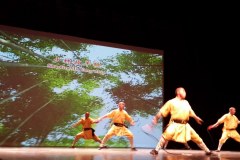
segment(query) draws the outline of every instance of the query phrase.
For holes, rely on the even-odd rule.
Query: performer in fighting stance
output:
[[[100,138],[94,134],[95,130],[92,128],[92,124],[97,123],[97,121],[91,118],[90,117],[90,113],[88,112],[85,113],[85,118],[81,118],[78,122],[72,125],[72,127],[76,127],[80,125],[82,125],[83,131],[79,133],[76,135],[71,147],[71,148],[75,148],[75,145],[77,141],[81,138],[86,139],[92,139],[97,142],[101,143],[102,142]]]
[[[116,109],[110,112],[98,119],[98,122],[104,119],[104,118],[108,118],[112,119],[113,124],[107,133],[104,137],[101,144],[99,149],[106,148],[106,147],[104,144],[113,136],[126,136],[128,139],[130,143],[131,149],[132,151],[136,151],[136,148],[134,147],[133,140],[134,137],[131,131],[124,125],[125,121],[128,121],[131,125],[135,125],[135,123],[130,115],[124,110],[125,104],[124,102],[119,102],[118,107],[118,109]]]
[[[153,125],[156,125],[158,121],[161,117],[165,117],[169,115],[170,114],[171,115],[170,120],[170,122],[164,131],[155,149],[153,149],[150,153],[150,154],[155,155],[157,155],[159,150],[164,147],[166,142],[171,140],[177,142],[183,143],[187,143],[187,141],[191,140],[197,144],[200,148],[206,152],[206,156],[211,154],[211,152],[200,137],[195,131],[189,124],[188,122],[190,117],[194,118],[198,124],[202,124],[202,119],[198,117],[192,109],[189,103],[185,98],[186,96],[186,92],[184,88],[180,87],[175,90],[176,97],[172,99],[167,101],[160,109],[159,111],[153,119],[152,121]]]
[[[220,152],[222,146],[226,141],[227,139],[231,138],[238,142],[240,142],[240,136],[236,129],[240,123],[240,122],[236,116],[235,117],[236,109],[234,107],[230,107],[229,109],[229,113],[224,114],[215,124],[209,126],[208,129],[209,130],[210,130],[217,127],[221,124],[223,123],[224,124],[222,130],[222,135],[219,141],[218,147],[216,151],[219,152]]]
[[[191,150],[191,148],[187,142],[182,144],[185,146],[184,147],[184,149]],[[168,145],[169,141],[166,141],[164,145],[163,149],[166,149]],[[170,119],[169,124],[171,121]],[[168,125],[167,124],[167,126],[168,126]],[[152,127],[153,127],[153,126],[152,125]]]

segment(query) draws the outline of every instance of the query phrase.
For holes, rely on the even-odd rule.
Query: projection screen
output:
[[[134,135],[134,143],[136,147],[149,148],[153,148],[157,144],[157,140],[162,132],[162,121],[156,126],[150,136],[142,131],[141,127],[151,122],[152,118],[156,114],[163,102],[163,79],[164,75],[163,50],[157,50],[99,41],[87,39],[71,36],[0,25],[0,118],[0,146],[17,147],[69,147],[73,141],[76,134],[82,131],[82,125],[74,128],[71,126],[85,116],[85,112],[90,112],[90,117],[94,119],[98,118],[118,107],[118,102],[123,101],[126,105],[125,110],[131,115],[135,122],[134,127],[127,124],[130,130]],[[106,119],[93,125],[96,134],[102,139],[112,124],[110,119]],[[129,147],[128,140],[124,137],[112,137],[106,144],[111,147]],[[99,147],[98,143],[92,140],[88,140],[80,139],[75,146],[80,147]]]

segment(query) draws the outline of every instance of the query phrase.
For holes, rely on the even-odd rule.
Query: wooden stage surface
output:
[[[183,160],[187,159],[196,160],[236,160],[240,159],[240,152],[233,151],[229,151],[213,152],[214,154],[209,156],[205,155],[205,152],[201,150],[174,150],[170,149],[164,150],[160,150],[158,155],[154,156],[149,153],[152,149],[137,148],[137,151],[132,151],[128,148],[110,148],[99,150],[96,148],[40,148],[34,147],[28,148],[24,147],[24,148],[18,147],[20,148],[12,147],[0,147],[0,160]]]

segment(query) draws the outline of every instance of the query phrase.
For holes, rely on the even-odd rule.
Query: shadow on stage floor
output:
[[[132,151],[127,148],[111,148],[99,150],[96,148],[73,148],[75,149],[69,148],[20,148],[6,147],[2,147],[0,150],[0,160],[59,160],[183,160],[187,159],[196,160],[235,160],[240,159],[240,152],[230,151],[213,152],[214,154],[210,156],[205,155],[205,152],[201,150],[170,150],[172,149],[164,150],[160,150],[158,155],[153,156],[149,153],[151,149],[138,148],[137,151]]]

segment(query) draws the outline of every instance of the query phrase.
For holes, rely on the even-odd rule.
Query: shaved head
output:
[[[90,115],[90,113],[88,112],[85,113],[85,118],[87,119]]]

